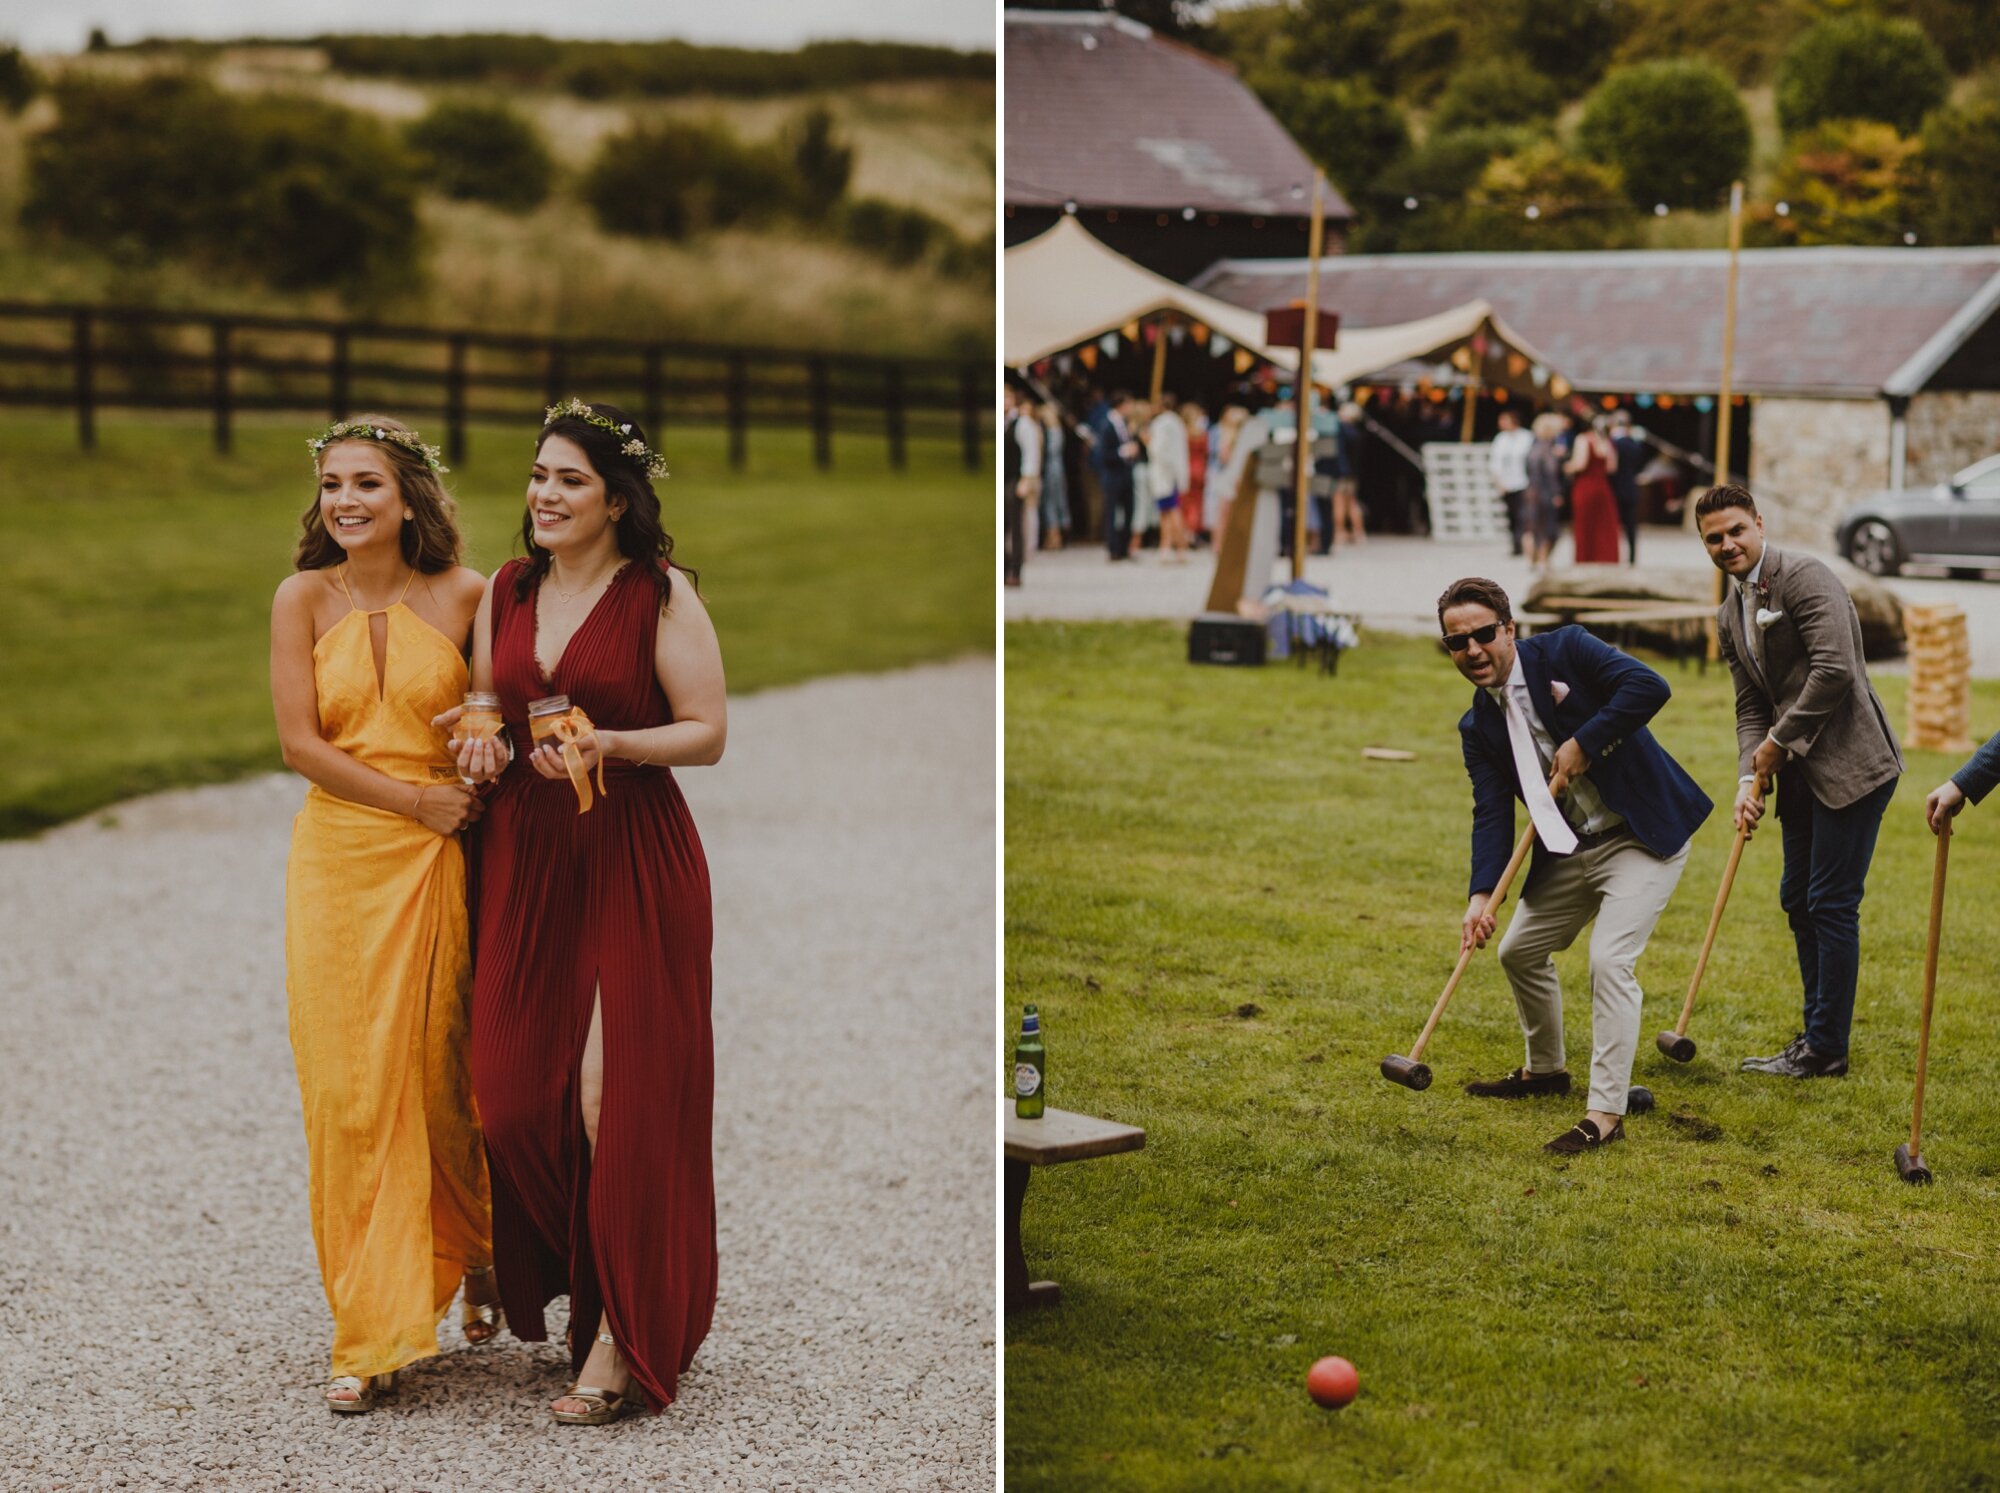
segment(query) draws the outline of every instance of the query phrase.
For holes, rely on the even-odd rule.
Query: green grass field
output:
[[[112,414],[101,417],[99,450],[83,456],[64,416],[0,416],[0,506],[9,536],[0,550],[0,698],[0,834],[21,834],[83,814],[125,795],[280,766],[267,684],[270,596],[289,568],[301,513],[315,492],[305,439],[318,428],[311,420],[267,418],[240,426],[234,455],[215,456],[205,422]],[[804,435],[753,431],[744,473],[729,472],[719,432],[669,430],[664,443],[674,474],[661,488],[677,560],[700,571],[734,694],[833,673],[881,670],[993,648],[991,483],[985,473],[967,473],[953,443],[912,441],[906,472],[889,471],[881,442],[836,439],[832,472],[814,470]],[[489,573],[515,552],[533,429],[473,427],[468,457],[447,481],[460,501],[470,563]]]
[[[2000,935],[1985,907],[2000,874],[2000,808],[1968,809],[1954,842],[1923,1148],[1939,1179],[1928,1191],[1899,1182],[1889,1154],[1907,1134],[1933,843],[1919,807],[1957,760],[1915,753],[1884,827],[1863,910],[1863,966],[1850,1077],[1804,1084],[1738,1073],[1741,1056],[1773,1051],[1797,1030],[1798,970],[1776,895],[1781,849],[1774,829],[1748,846],[1692,1029],[1701,1053],[1677,1068],[1651,1042],[1676,1017],[1731,838],[1720,813],[1705,826],[1638,973],[1649,989],[1635,1074],[1660,1100],[1613,1150],[1563,1163],[1538,1148],[1581,1114],[1581,1098],[1504,1103],[1466,1098],[1459,1085],[1521,1062],[1513,1005],[1491,951],[1477,958],[1426,1054],[1438,1082],[1419,1095],[1380,1078],[1380,1057],[1409,1049],[1454,963],[1466,881],[1470,799],[1455,728],[1471,692],[1432,644],[1370,635],[1331,681],[1283,664],[1256,670],[1190,668],[1178,627],[1032,624],[1006,629],[1006,992],[1009,1021],[1038,1001],[1047,1034],[1050,1103],[1145,1126],[1143,1152],[1036,1171],[1023,1217],[1030,1275],[1063,1285],[1057,1310],[1008,1316],[1004,1362],[1009,1489],[1968,1488],[2000,1482],[2000,1112],[2000,1034],[1992,1018]],[[1732,711],[1723,675],[1665,666],[1676,695],[1656,724],[1664,744],[1716,797],[1734,789]],[[1311,1405],[1303,1376],[1324,1353],[1356,1362],[1361,1396],[1338,1414]],[[1567,989],[1571,1070],[1588,1068],[1587,964],[1582,945],[1557,959]],[[1975,689],[1974,728],[2000,727],[2000,686]],[[1365,744],[1415,749],[1415,764],[1363,762]],[[1902,680],[1878,681],[1893,721],[1904,719]]]

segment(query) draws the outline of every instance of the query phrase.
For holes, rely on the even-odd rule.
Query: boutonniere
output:
[[[1760,630],[1767,630],[1785,615],[1782,610],[1772,610],[1764,608],[1759,608],[1755,615],[1755,621]]]
[[[1560,704],[1565,701],[1570,691],[1566,683],[1559,681],[1552,681],[1550,687],[1553,698],[1556,704]]]

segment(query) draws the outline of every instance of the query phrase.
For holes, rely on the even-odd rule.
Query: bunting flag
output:
[[[1537,363],[1532,366],[1532,380],[1536,388],[1542,388],[1547,384],[1550,376],[1549,371],[1545,366]]]
[[[1131,341],[1137,341],[1139,337],[1139,322],[1135,320],[1125,324],[1121,330],[1126,340]]]
[[[1635,400],[1638,407],[1642,409],[1651,409],[1655,403],[1655,397],[1650,393],[1643,392],[1636,395]]]
[[[1567,380],[1559,375],[1549,375],[1548,387],[1552,397],[1558,400],[1566,399],[1569,394],[1571,387]]]
[[[1235,372],[1240,375],[1248,372],[1255,362],[1255,357],[1248,350],[1242,349],[1235,350],[1234,365]]]
[[[1075,360],[1072,354],[1066,352],[1057,355],[1055,361],[1058,372],[1062,375],[1066,376],[1070,374],[1074,366]]]
[[[1195,323],[1188,331],[1197,346],[1205,346],[1209,340],[1210,332],[1208,327],[1201,323]]]
[[[1509,352],[1507,359],[1507,367],[1510,376],[1519,379],[1527,370],[1529,365],[1528,360],[1525,356],[1517,352]]]
[[[1107,332],[1098,340],[1098,347],[1106,357],[1116,356],[1120,348],[1119,334],[1115,332]]]
[[[1170,344],[1176,347],[1182,345],[1188,335],[1188,328],[1182,324],[1176,323],[1169,328],[1169,338]]]
[[[1094,344],[1087,344],[1078,349],[1078,355],[1086,371],[1094,371],[1099,360],[1099,347]]]
[[[1705,414],[1711,412],[1715,406],[1715,400],[1709,396],[1704,395],[1696,397],[1694,404],[1697,411]]]
[[[1210,347],[1211,354],[1215,356],[1223,356],[1230,352],[1234,346],[1233,342],[1225,335],[1217,333],[1212,336]]]
[[[1472,366],[1473,350],[1467,346],[1461,345],[1452,352],[1449,360],[1452,366],[1462,372],[1469,372]]]

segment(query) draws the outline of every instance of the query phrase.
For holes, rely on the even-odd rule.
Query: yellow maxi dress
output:
[[[409,817],[345,801],[314,785],[294,823],[287,877],[287,951],[289,1016],[310,1158],[310,1209],[320,1269],[334,1320],[332,1375],[380,1375],[437,1352],[436,1329],[466,1269],[491,1262],[489,1185],[467,1064],[470,973],[465,855],[457,837],[440,836]],[[413,786],[456,781],[456,771],[430,719],[460,702],[468,680],[465,663],[451,641],[401,602],[379,613],[350,610],[313,648],[322,737],[367,766]],[[369,617],[384,616],[387,660],[378,686]]]

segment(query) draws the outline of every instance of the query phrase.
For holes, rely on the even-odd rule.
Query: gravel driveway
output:
[[[713,1330],[668,1412],[599,1429],[554,1426],[544,1408],[565,1383],[561,1347],[500,1340],[471,1350],[448,1322],[442,1355],[407,1370],[401,1392],[371,1416],[336,1419],[319,1404],[330,1326],[310,1241],[299,1103],[286,1031],[282,937],[284,856],[303,785],[289,774],[139,800],[31,842],[0,843],[0,1323],[0,1489],[247,1489],[991,1489],[995,1479],[993,1032],[995,920],[994,664],[987,658],[875,677],[832,679],[736,701],[725,762],[681,775],[711,860],[715,893],[716,1153],[722,1287]]]

